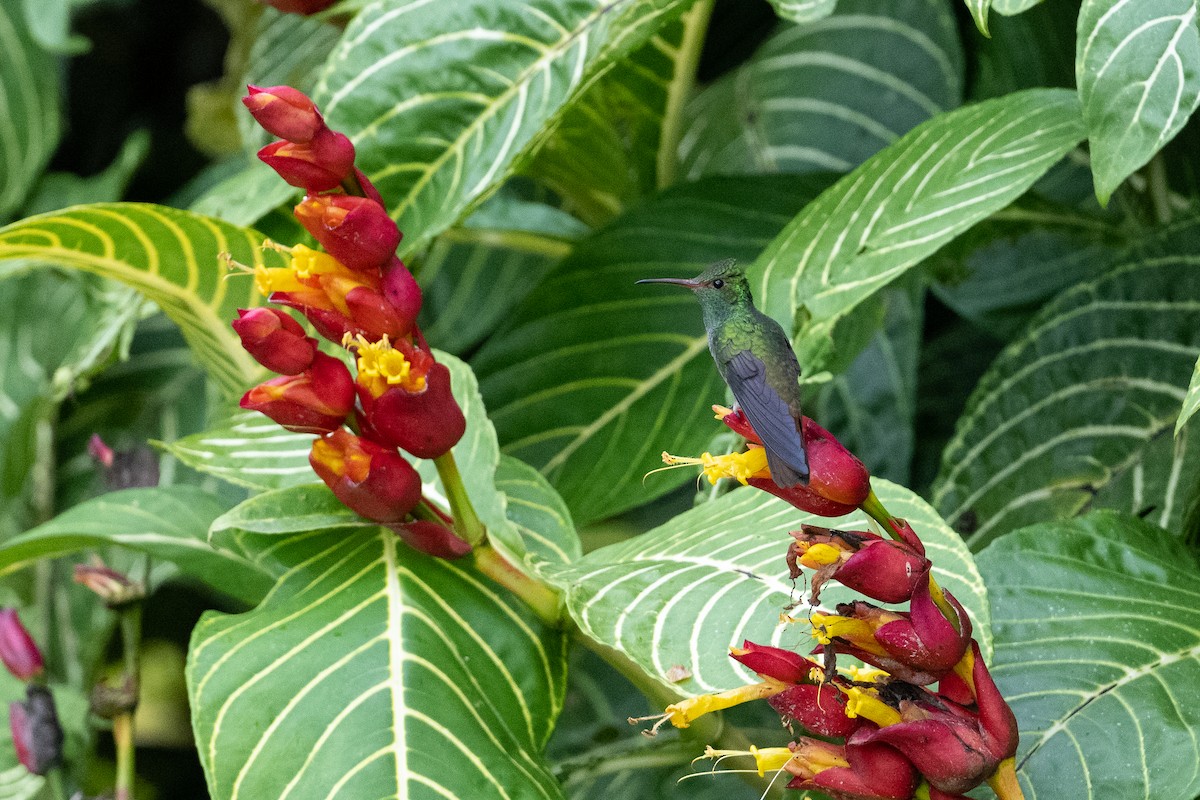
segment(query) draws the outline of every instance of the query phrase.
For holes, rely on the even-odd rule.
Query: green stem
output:
[[[1157,221],[1164,225],[1170,222],[1172,217],[1170,197],[1170,191],[1163,154],[1159,152],[1150,161],[1147,170],[1147,178],[1149,198]]]
[[[63,767],[59,766],[53,766],[44,776],[46,783],[50,790],[51,797],[55,800],[67,800],[68,795],[66,790]]]
[[[474,565],[480,572],[506,588],[523,601],[546,624],[556,628],[562,623],[563,612],[561,595],[553,589],[517,569],[506,558],[490,545],[485,543],[475,548],[473,552]]]
[[[486,541],[486,528],[479,519],[468,496],[452,452],[448,451],[441,456],[437,457],[434,461],[450,504],[456,532],[473,547],[477,547]]]
[[[860,508],[879,524],[887,535],[894,539],[899,540],[899,535],[891,528],[890,521],[895,518],[887,510],[871,488],[867,497],[861,504]]]
[[[123,650],[122,686],[131,688],[132,704],[113,718],[113,735],[116,753],[116,780],[114,790],[114,800],[133,800],[135,773],[134,715],[140,686],[140,651],[142,620],[142,603],[138,601],[127,605],[117,610]]]
[[[116,753],[116,780],[114,790],[114,800],[133,800],[133,792],[135,771],[134,754],[134,711],[125,711],[115,716],[112,721],[112,730]]]
[[[688,121],[685,116],[684,109],[695,87],[696,73],[707,28],[715,0],[699,0],[682,18],[684,30],[679,47],[674,77],[668,87],[668,95],[660,135],[656,167],[656,183],[659,190],[672,186],[678,179],[679,158],[678,153],[679,143]]]

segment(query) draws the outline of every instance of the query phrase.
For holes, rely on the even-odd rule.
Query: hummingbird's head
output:
[[[664,283],[683,286],[692,290],[705,308],[712,306],[734,306],[751,302],[749,285],[744,271],[734,259],[726,259],[709,264],[699,275],[691,279],[659,278],[638,280],[637,284],[652,283]]]

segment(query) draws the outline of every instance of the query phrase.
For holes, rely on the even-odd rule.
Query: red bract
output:
[[[420,458],[435,458],[449,451],[465,432],[465,418],[452,394],[449,369],[444,365],[435,363],[427,369],[425,390],[413,394],[402,387],[389,388],[373,399],[360,393],[366,419],[371,429],[379,439]]]
[[[417,520],[410,522],[390,526],[404,542],[415,549],[435,557],[447,559],[458,559],[472,550],[471,545],[457,535],[450,527],[426,520]]]
[[[248,95],[242,98],[243,103],[261,127],[276,137],[296,143],[309,143],[325,125],[322,117],[311,100],[302,92],[289,86],[274,86],[264,88],[248,85]]]
[[[416,470],[394,450],[340,429],[314,441],[309,460],[312,467],[343,504],[367,519],[383,523],[402,522],[421,499],[421,480]]]
[[[353,380],[344,364],[340,360],[318,352],[310,368],[295,376],[281,376],[254,387],[244,395],[240,403],[241,408],[259,411],[289,430],[302,433],[324,433],[340,428],[353,407],[355,394]]]
[[[287,313],[277,309],[265,308],[238,309],[238,318],[231,323],[248,353],[260,364],[274,372],[285,375],[296,375],[311,366],[317,352],[317,340],[306,335],[302,327]]]
[[[851,734],[861,723],[861,719],[848,717],[846,713],[846,703],[844,695],[831,685],[827,684],[799,685],[766,699],[768,703],[785,721],[794,720],[809,732],[823,737],[843,738]]]
[[[855,734],[842,746],[803,737],[791,745],[795,757],[784,766],[795,778],[788,784],[788,788],[818,790],[837,800],[911,800],[919,779],[912,766],[905,758],[892,748],[864,741]]]
[[[308,196],[294,208],[295,217],[328,253],[348,268],[356,270],[371,270],[380,268],[392,258],[401,238],[400,231],[381,205],[367,198],[340,194]]]
[[[280,175],[287,183],[313,193],[331,190],[339,186],[352,170],[355,153],[353,145],[348,138],[327,128],[322,128],[309,143],[278,141],[267,145],[258,151],[258,157]]]
[[[816,670],[823,675],[822,668],[814,662],[793,651],[775,647],[756,644],[746,639],[741,648],[731,648],[730,656],[757,674],[786,683],[808,683],[812,681],[812,671]]]
[[[41,676],[44,671],[44,661],[39,649],[20,620],[17,611],[13,608],[2,608],[0,612],[0,660],[12,675],[20,680],[28,682]]]
[[[422,306],[422,293],[414,277],[400,259],[393,256],[388,265],[385,266],[382,284],[383,295],[401,317],[415,321]]]
[[[888,540],[869,532],[845,532],[804,524],[801,531],[791,533],[796,540],[789,548],[787,558],[792,578],[800,577],[800,565],[816,570],[811,580],[811,601],[816,605],[822,585],[830,578],[879,602],[896,603],[908,601],[919,584],[926,579],[929,562],[924,556],[923,545],[919,550],[904,542]]]

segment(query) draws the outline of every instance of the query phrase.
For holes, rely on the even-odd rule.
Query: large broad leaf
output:
[[[255,498],[216,523],[213,540],[243,550],[280,575],[278,586],[255,611],[237,616],[206,614],[194,632],[188,666],[189,687],[200,754],[213,798],[402,797],[562,797],[540,755],[562,705],[567,639],[561,631],[547,629],[506,592],[460,564],[426,557],[407,548],[390,531],[357,521],[323,486],[293,488]],[[552,514],[537,522],[522,518],[545,541],[565,541]]]
[[[1074,52],[1076,14],[1062,12],[1061,4],[1050,3],[1016,16],[991,18],[991,38],[972,32],[968,40],[967,52],[975,62],[967,73],[973,76],[967,96],[974,100],[996,97],[1024,89],[1055,86],[1069,88],[1075,87]],[[1087,196],[1094,198],[1088,169]]]
[[[476,346],[502,324],[512,310],[570,250],[571,243],[587,230],[580,221],[549,205],[525,199],[504,187],[461,225],[439,236],[421,260],[417,274],[423,287],[422,328],[427,339],[446,351],[460,354]]]
[[[687,118],[693,120],[681,144],[681,155],[688,175],[777,172],[848,171],[929,117],[956,107],[962,100],[962,55],[953,13],[941,0],[905,0],[883,4],[868,0],[842,0],[835,14],[813,24],[784,26],[757,50],[750,60],[706,89],[689,105]]]
[[[932,500],[947,520],[965,532],[976,531],[978,546],[1003,532],[1047,519],[1071,516],[1091,507],[1117,508],[1146,515],[1167,529],[1179,529],[1200,459],[1186,429],[1175,439],[1171,435],[1200,346],[1200,271],[1193,256],[1142,255],[1129,260],[1106,275],[1068,291],[1036,317],[1023,337],[1006,349],[979,384],[945,453]],[[1191,252],[1187,239],[1174,252]]]
[[[818,368],[831,360],[834,326],[857,305],[970,226],[1013,201],[1081,139],[1083,133],[1078,101],[1066,90],[1030,90],[970,106],[931,119],[873,157],[803,209],[762,254],[751,271],[760,308],[777,319],[793,320],[800,331],[798,353],[802,367]]]
[[[1097,196],[1104,204],[1121,181],[1146,162],[1180,131],[1200,101],[1200,33],[1196,21],[1196,0],[1084,0],[1079,14],[1076,53],[1076,74],[1087,128]]]
[[[500,184],[517,159],[577,90],[649,38],[656,29],[684,10],[685,0],[575,0],[567,4],[542,0],[471,0],[454,4],[387,0],[367,6],[348,27],[315,96],[333,127],[350,134],[358,149],[359,163],[387,200],[405,236],[400,252],[412,254]]]
[[[273,582],[266,574],[237,553],[210,545],[207,539],[209,526],[226,508],[206,492],[186,485],[146,489],[131,489],[103,495],[75,506],[52,520],[0,544],[0,577],[31,566],[40,560],[115,545],[172,562],[183,572],[235,597],[251,603],[261,599]]]
[[[54,59],[33,39],[22,4],[11,2],[0,8],[0,134],[0,152],[4,155],[0,170],[0,220],[6,219],[20,204],[54,152],[59,134],[59,104],[58,69]]]
[[[739,489],[687,512],[648,533],[593,552],[571,566],[549,573],[566,594],[568,610],[585,634],[624,653],[650,676],[672,691],[692,695],[754,682],[754,675],[728,657],[728,647],[741,645],[743,639],[778,646],[811,649],[811,637],[802,623],[795,627],[780,622],[780,613],[802,595],[789,578],[784,558],[791,538],[787,533],[804,523],[863,530],[867,524],[861,512],[831,521],[812,516],[755,489]],[[891,513],[908,519],[925,543],[938,581],[966,606],[982,648],[991,651],[986,591],[964,542],[922,500],[904,488],[879,480],[873,482],[876,492]],[[832,585],[822,600],[831,606],[849,595]],[[690,670],[691,678],[672,682],[666,674],[677,665]]]
[[[826,17],[833,12],[839,0],[769,0],[780,18],[793,22],[802,23],[815,21]]]
[[[1200,749],[1195,732],[1200,726],[1200,708],[1194,700],[1200,680],[1200,612],[1197,605],[1200,566],[1172,535],[1136,517],[1097,511],[1076,521],[1038,524],[999,539],[978,556],[978,565],[987,582],[992,609],[996,657],[991,671],[1017,716],[1022,737],[1017,755],[1018,775],[1027,797],[1132,798],[1194,798],[1200,790]]]
[[[0,259],[34,259],[62,267],[92,272],[130,285],[156,304],[179,326],[200,363],[229,395],[241,394],[263,371],[241,347],[229,324],[239,306],[246,307],[259,302],[252,281],[247,277],[227,279],[218,255],[226,252],[242,264],[283,264],[278,253],[258,249],[263,237],[254,231],[163,206],[127,203],[87,205],[23,220],[0,229]]]
[[[504,451],[540,469],[564,497],[577,521],[584,523],[641,504],[688,479],[679,473],[653,476],[643,484],[642,475],[658,466],[660,452],[697,453],[720,426],[711,421],[710,405],[724,401],[726,391],[709,354],[697,304],[691,294],[675,287],[634,286],[641,277],[694,276],[707,262],[730,256],[749,261],[795,211],[827,183],[813,178],[717,179],[676,187],[620,217],[606,229],[579,243],[570,257],[513,313],[511,328],[494,336],[473,361]]]

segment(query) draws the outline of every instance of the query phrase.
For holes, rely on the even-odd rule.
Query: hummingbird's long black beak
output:
[[[697,289],[701,284],[694,279],[672,278],[651,278],[649,279],[643,279],[636,281],[636,284],[650,284],[655,283],[679,285],[691,289]]]

